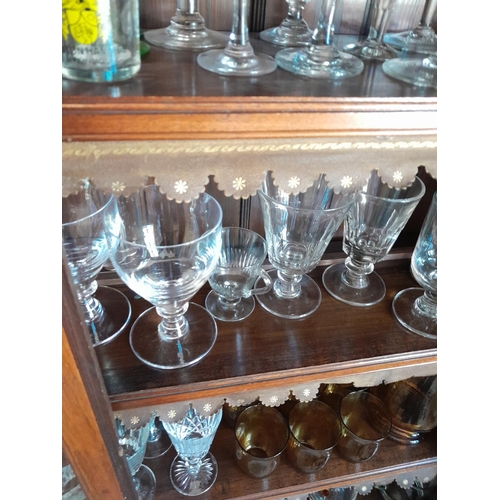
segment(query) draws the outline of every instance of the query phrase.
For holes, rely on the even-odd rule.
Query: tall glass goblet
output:
[[[282,46],[293,46],[304,45],[310,42],[312,36],[312,32],[303,18],[303,12],[305,5],[311,0],[286,0],[288,7],[287,17],[282,21],[280,25],[260,32],[259,36],[263,40],[270,43]]]
[[[70,272],[76,287],[76,293],[83,310],[85,322],[88,327],[94,347],[111,341],[124,330],[131,317],[131,306],[125,295],[112,287],[98,286],[96,279],[104,264],[116,250],[116,244],[107,244],[102,214],[107,211],[110,222],[118,217],[117,201],[112,194],[105,194],[88,181],[85,181],[78,193],[62,199],[62,242]]]
[[[155,416],[151,423],[146,448],[144,459],[152,459],[157,458],[165,454],[171,448],[171,442],[167,434],[159,417]]]
[[[286,193],[275,185],[269,171],[258,194],[262,209],[266,239],[268,244],[268,257],[275,270],[268,272],[274,282],[271,292],[257,296],[258,302],[270,313],[283,318],[296,319],[305,317],[311,314],[319,307],[321,300],[321,292],[315,281],[306,274],[315,268],[334,234],[342,222],[346,213],[354,198],[354,194],[335,194],[333,188],[329,188],[322,174],[307,191],[295,195]],[[260,285],[260,279],[255,285]]]
[[[149,43],[169,49],[178,50],[206,50],[218,47],[224,47],[227,42],[227,35],[206,28],[204,19],[199,12],[199,0],[177,0],[177,8],[169,26],[165,28],[151,30],[144,32],[144,37]]]
[[[277,66],[275,61],[272,57],[265,54],[255,53],[249,41],[248,19],[249,11],[249,0],[233,0],[234,9],[232,31],[225,49],[215,49],[209,50],[198,55],[197,62],[201,67],[209,71],[223,75],[234,76],[255,76],[267,74],[276,70]]]
[[[412,332],[431,339],[437,339],[437,193],[435,193],[425,219],[411,259],[411,270],[415,279],[423,288],[416,287],[408,288],[399,292],[393,299],[392,308],[395,316],[399,323]]]
[[[201,360],[213,347],[217,334],[217,323],[206,309],[189,301],[208,279],[214,269],[220,254],[222,210],[217,201],[205,192],[189,202],[179,203],[166,197],[156,185],[148,185],[128,197],[120,196],[119,201],[120,220],[116,221],[106,213],[105,222],[108,239],[113,244],[117,241],[117,250],[111,260],[120,277],[133,291],[154,305],[139,316],[132,326],[130,334],[130,345],[135,355],[147,365],[161,369],[173,369],[188,366]]]
[[[145,454],[150,429],[151,421],[139,427],[127,428],[120,418],[115,418],[115,422],[118,436],[118,443],[122,446],[132,477],[138,500],[152,500],[156,489],[156,477],[150,468],[142,464]]]
[[[339,51],[333,42],[334,28],[334,16],[336,5],[336,0],[323,0],[316,28],[314,29],[311,40],[305,47],[283,49],[276,54],[275,58],[278,66],[285,70],[301,76],[313,78],[325,78],[338,80],[358,75],[363,71],[364,63],[358,58],[348,53]]]
[[[345,51],[362,59],[382,61],[398,57],[397,51],[392,47],[383,41],[394,5],[395,0],[376,0],[374,4],[374,15],[367,38],[357,43],[349,44],[344,47]]]
[[[343,250],[348,256],[343,263],[329,266],[323,274],[322,279],[325,288],[334,298],[354,306],[370,306],[379,302],[384,298],[386,291],[385,283],[379,275],[374,272],[374,265],[387,255],[425,192],[425,185],[417,176],[410,186],[404,189],[390,187],[373,171],[366,185],[357,194],[355,201],[350,207],[344,222]]]
[[[173,423],[164,421],[163,424],[172,442],[177,454],[170,467],[170,478],[173,486],[180,493],[187,496],[194,496],[202,494],[211,488],[215,481],[218,473],[218,465],[216,459],[209,450],[222,417],[222,407],[213,415],[207,417],[199,414],[191,405],[182,421]]]

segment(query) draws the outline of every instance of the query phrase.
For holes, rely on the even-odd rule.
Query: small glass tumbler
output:
[[[77,1],[73,0],[62,0],[62,76],[69,79],[90,82],[113,82],[132,78],[139,70],[141,65],[140,52],[139,8],[139,0],[115,0],[111,2],[100,2],[96,0]]]
[[[329,406],[317,400],[306,402],[299,402],[294,406],[289,415],[289,426],[290,434],[286,450],[290,462],[299,470],[308,474],[315,473],[324,467],[330,458],[333,449],[339,441],[342,429],[342,425],[336,412]]]
[[[221,254],[216,267],[209,279],[212,290],[206,297],[205,305],[208,311],[216,318],[222,321],[230,322],[243,320],[251,314],[255,307],[254,295],[266,293],[272,288],[272,280],[266,271],[261,267],[267,255],[267,245],[265,239],[253,231],[237,227],[222,228],[222,241]],[[258,277],[263,280],[264,286],[253,288]]]
[[[343,398],[340,407],[340,416],[342,423],[342,435],[337,446],[339,453],[346,459],[352,462],[361,462],[372,458],[377,452],[380,442],[387,437],[391,429],[391,416],[386,406],[379,398],[368,392],[358,391],[349,394]]]
[[[236,457],[238,465],[243,472],[254,478],[264,478],[270,475],[280,463],[280,457],[286,447],[289,435],[289,429],[286,421],[279,411],[274,408],[261,405],[255,405],[247,408],[240,414],[235,424],[236,448]]]

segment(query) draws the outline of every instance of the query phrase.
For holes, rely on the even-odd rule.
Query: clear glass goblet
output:
[[[383,72],[392,77],[400,81],[419,87],[437,89],[437,54],[429,54],[423,57],[405,57],[388,60],[383,63],[382,68]]]
[[[348,256],[343,263],[329,266],[323,273],[322,280],[327,291],[336,299],[354,306],[370,306],[379,302],[384,298],[386,291],[385,283],[379,275],[374,272],[374,265],[388,254],[411,215],[425,192],[425,185],[417,176],[411,185],[403,189],[390,187],[373,171],[366,185],[357,193],[355,201],[350,207],[344,222],[343,250]]]
[[[173,461],[170,470],[170,478],[173,486],[180,493],[187,496],[195,496],[203,493],[210,489],[215,482],[218,472],[218,465],[216,459],[209,450],[222,417],[222,407],[212,416],[201,416],[191,405],[182,421],[173,423],[164,421],[163,424],[178,454]]]
[[[113,287],[98,286],[96,279],[104,265],[116,250],[116,245],[109,245],[106,238],[102,215],[106,210],[110,221],[115,220],[118,216],[117,202],[113,194],[105,194],[86,180],[77,193],[62,199],[62,242],[70,272],[76,287],[76,293],[83,310],[85,322],[88,327],[93,346],[106,344],[118,336],[128,324],[131,316],[131,306],[125,295]]]
[[[258,194],[263,214],[265,233],[268,246],[268,258],[275,269],[269,273],[273,281],[273,287],[270,292],[257,296],[258,303],[270,313],[283,318],[298,319],[310,315],[319,307],[321,300],[321,292],[319,286],[306,274],[312,271],[317,265],[331,239],[343,220],[346,213],[354,198],[354,194],[335,194],[333,188],[328,187],[325,176],[321,175],[305,192],[295,195],[286,193],[274,184],[269,171]]]
[[[304,45],[310,42],[312,36],[312,32],[303,18],[303,12],[305,5],[311,0],[286,0],[288,7],[287,17],[282,21],[280,25],[260,32],[259,37],[265,41],[276,45],[285,46],[295,46]]]
[[[199,0],[177,0],[177,8],[169,26],[165,28],[150,30],[144,33],[145,39],[150,43],[167,49],[180,50],[206,50],[218,47],[224,47],[227,42],[228,35],[206,28],[204,19],[199,12]]]
[[[325,78],[338,80],[359,75],[363,70],[364,64],[359,58],[348,53],[339,51],[333,42],[334,28],[334,17],[337,0],[323,0],[318,20],[309,43],[305,47],[283,49],[276,54],[275,58],[278,66],[285,70],[301,76],[313,78]]]
[[[411,271],[416,281],[421,287],[413,287],[400,291],[393,299],[392,307],[395,317],[401,325],[412,332],[427,338],[437,339],[437,193],[435,193],[420,232],[411,260]]]
[[[151,469],[143,464],[150,428],[152,420],[139,427],[128,428],[119,418],[115,418],[115,422],[118,436],[118,443],[122,446],[131,474],[138,500],[152,500],[156,489],[156,478]]]
[[[209,50],[198,55],[197,62],[201,67],[209,71],[223,75],[234,76],[255,76],[267,74],[276,70],[277,66],[275,60],[269,55],[254,52],[249,40],[248,19],[250,2],[247,0],[233,0],[234,9],[232,31],[225,49],[215,49]]]
[[[384,36],[384,41],[395,48],[404,52],[423,54],[437,53],[437,35],[431,25],[432,19],[437,8],[437,0],[426,0],[424,6],[422,16],[418,26],[410,30],[398,33],[389,33]]]
[[[110,242],[117,242],[117,250],[112,259],[113,265],[121,279],[134,291],[153,305],[137,318],[130,331],[130,345],[135,355],[147,365],[161,369],[173,369],[188,366],[201,360],[213,347],[217,334],[217,326],[215,320],[205,308],[189,301],[208,279],[214,269],[220,254],[222,210],[218,202],[208,194],[202,193],[197,199],[180,203],[168,199],[156,185],[150,185],[127,197],[121,196],[118,200],[120,219],[117,221],[105,214],[106,233]]]
[[[167,434],[159,417],[157,416],[151,421],[144,459],[154,459],[164,455],[171,447],[171,441]]]
[[[221,255],[216,267],[209,279],[212,290],[206,297],[205,306],[216,319],[229,322],[243,320],[253,312],[255,305],[254,295],[265,293],[271,289],[273,283],[267,272],[261,267],[267,255],[267,245],[265,240],[258,234],[250,230],[238,227],[224,227],[222,231],[222,238]],[[254,288],[255,283],[259,276],[263,281],[265,286]]]
[[[368,60],[383,61],[398,57],[398,52],[392,47],[383,41],[395,2],[395,0],[376,0],[374,3],[374,12],[372,21],[367,38],[357,43],[349,44],[344,47],[344,51],[360,58]]]

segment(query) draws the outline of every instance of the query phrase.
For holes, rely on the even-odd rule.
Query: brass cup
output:
[[[333,449],[340,439],[342,429],[342,425],[338,416],[332,408],[318,400],[296,403],[289,415],[289,426],[290,434],[286,449],[289,460],[297,469],[305,473],[314,473],[324,467],[330,458]]]
[[[284,417],[274,408],[261,405],[256,405],[246,408],[238,417],[235,424],[236,450],[236,460],[241,470],[252,478],[263,478],[269,476],[279,464],[281,455],[287,444],[289,432],[287,423]]]
[[[380,443],[389,433],[391,429],[391,416],[385,404],[377,397],[365,391],[358,391],[349,394],[343,398],[340,407],[340,416],[342,423],[342,435],[337,446],[339,453],[346,459],[353,462],[364,462],[374,456],[378,449]]]

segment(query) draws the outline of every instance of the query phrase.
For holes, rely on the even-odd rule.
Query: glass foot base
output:
[[[386,34],[383,39],[384,42],[399,50],[406,52],[422,54],[437,53],[437,37],[433,30],[428,29],[426,30],[410,30],[399,33]]]
[[[344,51],[357,57],[368,60],[382,61],[399,57],[398,52],[392,47],[383,42],[378,42],[374,40],[366,40],[353,44],[345,45]]]
[[[154,440],[148,440],[146,445],[146,449],[144,459],[154,459],[163,456],[170,448],[172,444],[170,439],[167,433],[164,429],[162,424],[157,417],[155,421],[156,426],[159,434],[158,439]]]
[[[433,339],[437,339],[437,318],[434,318],[416,313],[413,306],[416,299],[422,296],[425,291],[421,288],[416,287],[406,289],[399,292],[394,298],[392,304],[393,313],[400,324],[404,327],[412,332],[427,338]]]
[[[159,335],[158,328],[161,319],[156,311],[156,307],[152,307],[141,314],[132,326],[129,340],[133,353],[143,362],[152,367],[160,369],[174,369],[186,367],[198,362],[209,353],[215,342],[217,335],[217,326],[215,320],[206,309],[194,303],[189,303],[189,307],[184,316],[189,326],[188,333],[181,338],[170,340],[166,340]]]
[[[224,34],[211,30],[205,28],[193,30],[185,29],[180,29],[169,26],[170,27],[146,31],[143,36],[148,42],[154,45],[173,50],[205,50],[222,47],[226,45],[228,41],[228,36]]]
[[[243,298],[232,308],[225,307],[221,302],[217,294],[213,290],[206,296],[205,305],[206,309],[218,320],[228,322],[233,322],[240,321],[248,317],[253,311],[255,307],[255,301],[253,297]]]
[[[214,456],[209,451],[203,459],[201,467],[195,474],[190,467],[188,462],[177,456],[172,463],[170,471],[170,476],[172,484],[177,491],[182,494],[188,496],[197,496],[209,490],[215,482],[218,472],[218,465]]]
[[[153,500],[156,488],[156,479],[154,474],[150,468],[142,464],[137,473],[133,476],[133,480],[138,500]]]
[[[301,291],[299,296],[290,299],[278,297],[272,288],[270,292],[256,296],[257,300],[264,309],[270,313],[276,316],[288,319],[299,319],[310,315],[320,306],[322,296],[320,288],[309,276],[303,275],[300,282]],[[277,278],[277,271],[273,270],[268,273],[274,283]],[[264,286],[263,280],[259,278],[254,286]]]
[[[233,55],[225,49],[214,49],[202,53],[198,55],[197,60],[198,64],[204,69],[218,74],[232,76],[257,76],[267,74],[275,71],[277,67],[276,63],[272,57],[264,54],[257,54],[252,52],[248,55]]]
[[[270,28],[259,33],[259,37],[266,42],[281,46],[295,46],[306,45],[311,41],[312,31],[306,27],[304,28],[294,28],[282,26],[277,26],[279,27]]]
[[[420,58],[398,58],[383,62],[382,68],[383,72],[396,79],[419,87],[427,87],[437,89],[437,66],[433,64],[429,64],[427,58],[422,59]]]
[[[300,48],[298,49],[284,49],[278,52],[275,57],[278,66],[285,70],[298,75],[313,78],[343,79],[359,75],[363,70],[364,64],[359,58],[347,53],[337,51],[335,56],[330,59],[322,59],[314,60],[310,58],[306,48]]]
[[[343,263],[330,266],[324,271],[322,278],[323,285],[330,295],[336,299],[349,305],[365,307],[374,305],[383,300],[386,293],[386,287],[384,282],[380,276],[374,272],[366,276],[369,282],[366,287],[360,289],[351,287],[345,284],[342,279],[342,275],[346,269],[345,265]]]
[[[125,295],[115,288],[104,286],[98,286],[94,296],[102,305],[104,312],[104,316],[102,320],[88,325],[90,332],[93,346],[97,346],[109,343],[119,335],[125,328],[128,324],[131,316],[131,306],[129,301]]]

